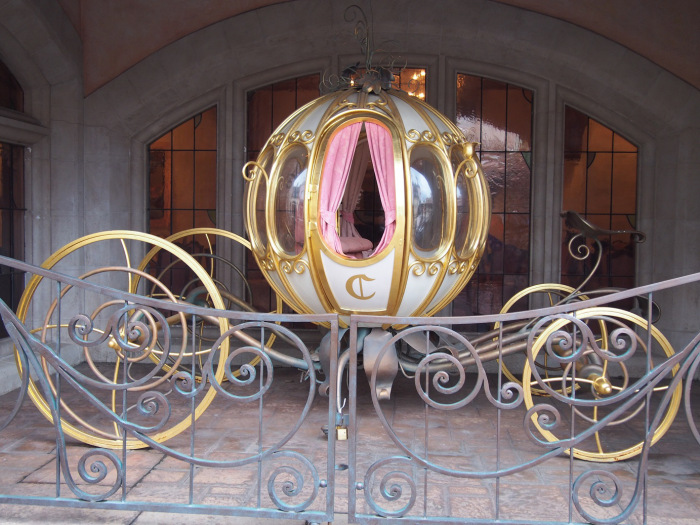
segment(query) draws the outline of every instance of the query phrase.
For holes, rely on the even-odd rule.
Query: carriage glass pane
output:
[[[412,192],[413,226],[413,245],[422,255],[428,256],[439,249],[446,227],[446,220],[445,191],[442,166],[430,148],[418,145],[411,150],[410,165]]]
[[[301,252],[304,241],[304,212],[303,207],[307,173],[308,159],[308,151],[303,145],[289,149],[281,155],[279,162],[280,168],[273,206],[275,216],[274,221],[276,239],[281,249],[288,255],[294,255]]]

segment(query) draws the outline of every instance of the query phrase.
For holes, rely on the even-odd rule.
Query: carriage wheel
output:
[[[133,365],[141,363],[152,353],[159,338],[157,334],[167,322],[168,334],[179,332],[180,346],[172,345],[176,361],[182,362],[186,354],[188,321],[183,314],[160,317],[160,321],[150,312],[135,305],[125,306],[125,302],[112,300],[80,290],[83,297],[77,300],[83,309],[92,308],[85,316],[97,324],[118,309],[123,310],[126,323],[141,322],[149,329],[150,341],[127,341],[125,324],[117,329],[118,335],[106,337],[99,347],[81,339],[75,346],[83,346],[83,353],[89,369],[85,374],[105,388],[95,388],[104,405],[112,404],[112,411],[120,415],[133,404],[133,397],[148,391],[172,390],[169,383],[177,367],[167,370],[151,365],[139,385],[117,395],[111,386],[129,380]],[[153,235],[128,231],[110,231],[89,235],[76,240],[55,252],[43,263],[42,268],[63,270],[75,263],[76,258],[87,257],[89,250],[100,244],[100,253],[108,256],[119,265],[102,267],[81,275],[81,279],[111,286],[137,294],[137,281],[148,282],[159,289],[163,299],[177,302],[180,298],[152,276],[130,266],[134,256],[146,252],[151,246],[166,251],[183,262],[201,281],[214,307],[223,309],[225,305],[213,281],[197,261],[179,247]],[[125,444],[128,449],[142,448],[148,445],[131,436],[124,437],[113,421],[106,425],[95,422],[99,415],[95,409],[91,414],[88,402],[72,408],[62,396],[60,408],[62,429],[66,434],[87,444],[107,448],[120,448]],[[30,279],[21,298],[17,312],[18,318],[26,324],[28,313],[37,321],[31,331],[44,342],[62,337],[64,341],[70,340],[66,334],[68,330],[74,330],[65,319],[58,319],[56,293],[48,286],[42,286],[43,277],[36,275]],[[147,435],[158,442],[164,442],[190,427],[192,419],[188,409],[181,415],[176,409],[166,424]],[[36,381],[31,378],[28,389],[30,398],[44,416],[52,420],[51,409]],[[92,358],[93,353],[108,355],[116,353],[116,364],[112,374],[102,371]],[[228,340],[220,346],[213,379],[220,382],[224,375],[224,364],[228,354]],[[204,395],[198,397],[195,409],[195,420],[204,412],[215,396],[215,389],[209,388]],[[54,394],[58,391],[49,363],[42,357],[42,366],[50,387]],[[79,289],[63,285],[59,290],[63,302]],[[228,330],[227,319],[219,319],[217,329],[220,335]],[[90,333],[98,339],[106,333],[100,328],[94,328]],[[115,405],[118,396],[124,404],[119,410]],[[21,375],[21,362],[16,354],[17,367]],[[72,317],[76,312],[70,311],[67,316]],[[41,303],[50,305],[43,309]],[[68,388],[62,383],[62,389]]]
[[[631,388],[628,369],[623,363],[602,359],[594,366],[573,361],[561,368],[562,372],[558,378],[553,376],[543,377],[538,373],[541,382],[546,383],[554,393],[547,402],[554,406],[561,404],[567,410],[561,410],[562,418],[570,418],[565,422],[560,422],[561,434],[565,433],[572,423],[577,434],[606,417],[616,404],[607,405],[591,403],[587,406],[577,405],[572,409],[560,398],[566,390],[565,397],[592,401],[605,399]],[[627,459],[639,455],[644,445],[645,437],[643,433],[634,433],[634,427],[630,425],[635,418],[644,418],[646,402],[646,397],[626,411],[607,422],[603,428],[573,449],[574,457],[588,461],[609,462]],[[606,324],[606,330],[613,339],[615,330],[626,329],[626,334],[634,334],[637,346],[645,355],[651,351],[650,362],[653,368],[653,355],[670,357],[675,353],[667,339],[655,326],[651,326],[651,348],[647,348],[648,322],[636,314],[610,307],[597,307],[578,311],[576,316],[581,320],[588,320]],[[531,351],[534,360],[550,341],[550,337],[561,332],[571,331],[573,324],[570,319],[556,318],[535,339]],[[682,396],[682,384],[678,383],[662,418],[652,437],[651,445],[656,443],[666,432],[676,416]],[[525,405],[528,410],[536,404],[532,397],[540,390],[532,387],[538,384],[528,360],[523,368],[523,385]],[[536,412],[531,415],[531,421],[538,432],[551,443],[559,440],[553,429],[543,427]],[[669,387],[661,385],[653,389],[650,398],[652,408]],[[576,389],[564,388],[564,381],[567,385],[574,381]],[[671,378],[678,372],[679,364],[671,370]],[[581,353],[592,355],[593,351],[589,348]]]
[[[553,283],[546,283],[528,287],[512,296],[503,306],[500,313],[507,313],[520,301],[538,293],[543,297],[544,305],[537,305],[541,307],[554,306],[576,290],[568,285]],[[547,377],[562,371],[560,366],[552,364],[547,355],[543,355],[535,362],[538,368]],[[504,360],[499,360],[503,373],[509,380],[518,384],[522,384],[522,380],[511,371]],[[600,339],[604,341],[607,337],[605,323],[599,323]],[[524,326],[519,326],[515,328],[526,336],[529,329],[533,324],[532,322]],[[529,385],[535,395],[547,395],[545,390],[537,388],[533,385]],[[522,361],[517,364],[510,364],[514,368],[521,369],[524,365]],[[587,300],[587,296],[581,295],[575,300]],[[494,326],[495,331],[499,328],[500,323],[496,322]],[[508,325],[504,325],[503,329],[508,331]],[[520,355],[525,356],[525,351]]]
[[[169,236],[165,240],[177,245],[185,245],[190,253],[201,265],[215,284],[219,294],[223,300],[226,309],[252,312],[256,311],[252,304],[252,292],[244,273],[228,259],[217,254],[216,249],[217,238],[228,239],[250,251],[251,246],[249,241],[234,233],[214,228],[192,228]],[[184,301],[204,306],[216,307],[198,277],[185,280],[177,289],[178,296]],[[207,336],[205,322],[196,324],[194,331],[190,325],[190,332],[195,341],[196,359],[199,367],[209,354],[211,346],[219,335]],[[231,276],[241,280],[241,285],[244,290],[244,297],[241,298],[216,276],[216,266],[229,272]],[[138,269],[144,271],[161,255],[162,247],[154,246],[141,260]],[[168,281],[169,273],[177,270],[176,266],[181,263],[176,259],[165,264],[158,272],[158,281]],[[163,293],[156,287],[151,285],[147,295],[157,297]],[[283,304],[278,296],[273,313],[282,313]],[[156,348],[150,356],[152,360],[157,361],[162,351]],[[276,337],[273,332],[266,341],[266,346],[272,346]],[[260,360],[258,356],[249,361],[250,366],[256,366]],[[135,290],[139,285],[139,280],[135,279],[131,285]],[[194,378],[199,382],[202,376],[197,373]],[[239,370],[233,372],[234,377],[239,377]],[[174,364],[165,365],[166,371]],[[192,353],[186,352],[185,356],[190,357]]]

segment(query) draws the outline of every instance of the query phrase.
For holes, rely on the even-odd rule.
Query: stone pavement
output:
[[[590,468],[612,473],[622,482],[622,505],[633,493],[638,463],[635,459],[600,465],[560,456],[539,465],[500,479],[464,479],[419,471],[416,477],[416,505],[411,513],[483,519],[495,518],[495,497],[498,493],[499,517],[528,523],[537,521],[578,522],[583,520],[568,503],[569,481]],[[499,432],[497,411],[481,392],[472,403],[459,410],[426,414],[425,407],[417,396],[412,381],[400,377],[390,400],[382,404],[384,416],[398,438],[412,450],[421,451],[427,439],[430,444],[430,460],[441,467],[473,471],[489,471],[497,465],[518,465],[543,452],[523,435],[524,407],[501,411]],[[272,466],[263,465],[259,475],[258,464],[232,469],[198,467],[192,471],[184,463],[150,448],[127,452],[126,500],[187,502],[192,474],[194,502],[215,505],[255,506],[258,496],[266,508],[274,508],[268,496],[267,485]],[[296,422],[308,396],[308,382],[300,382],[299,371],[275,368],[275,379],[262,408],[255,402],[234,408],[218,395],[197,422],[195,453],[210,460],[237,459],[255,454],[258,446],[267,447],[283,438]],[[647,507],[649,524],[690,525],[700,521],[700,446],[691,435],[682,407],[669,430],[653,448],[650,460]],[[55,495],[56,469],[54,455],[56,445],[50,424],[27,399],[20,414],[0,435],[0,494]],[[108,523],[133,525],[228,523],[247,525],[270,525],[290,520],[177,514],[132,510],[92,510],[19,505],[0,505],[0,523]],[[375,413],[364,376],[358,376],[358,480],[362,481],[368,466],[380,458],[401,453],[390,440]],[[315,395],[305,422],[282,449],[301,453],[315,464],[321,479],[326,479],[327,442],[320,429],[328,420],[328,399]],[[336,449],[335,524],[347,524],[348,442],[340,442]],[[69,464],[74,466],[90,448],[68,437]],[[167,445],[186,454],[190,451],[190,433],[184,432],[168,440]],[[629,422],[603,437],[611,442],[639,431]],[[12,393],[0,397],[0,418],[6,415],[14,400]],[[88,412],[88,408],[69,392],[65,395],[70,407]],[[643,524],[641,503],[626,523]],[[311,508],[322,510],[325,494],[322,489]],[[692,390],[696,411],[700,405],[699,384]],[[372,513],[359,491],[359,510]],[[67,485],[61,484],[61,495],[73,497]],[[621,508],[615,504],[609,512],[615,515]],[[496,459],[496,438],[502,445]],[[263,413],[263,425],[258,425],[258,413]],[[256,436],[263,430],[262,446]],[[85,483],[77,486],[91,491]],[[284,465],[295,462],[288,457]]]

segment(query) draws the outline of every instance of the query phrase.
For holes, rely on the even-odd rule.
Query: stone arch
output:
[[[697,90],[642,57],[607,39],[566,22],[506,5],[480,0],[465,8],[463,2],[442,0],[439,8],[414,0],[404,0],[398,4],[374,6],[375,42],[387,42],[403,56],[432,55],[443,59],[458,58],[473,63],[475,67],[492,65],[504,71],[522,72],[545,79],[571,91],[587,94],[591,99],[615,108],[643,128],[687,123],[686,116],[678,109],[693,94],[697,99]],[[200,95],[204,86],[218,86],[256,74],[330,56],[336,58],[353,54],[359,49],[352,37],[352,26],[342,19],[342,8],[315,0],[296,0],[251,11],[220,22],[190,35],[155,53],[88,97],[87,108],[107,98],[118,104],[112,115],[101,116],[134,132],[140,118],[151,113],[162,114],[170,107]],[[660,89],[670,90],[684,96],[669,99],[657,96]],[[143,104],[151,105],[144,115]],[[440,35],[454,35],[450,40]]]
[[[700,155],[691,145],[699,139],[696,123],[700,115],[700,94],[698,90],[657,65],[622,46],[573,24],[512,6],[486,0],[473,0],[467,7],[459,0],[440,0],[427,4],[419,0],[403,0],[373,6],[374,36],[378,46],[398,50],[410,63],[431,60],[439,87],[429,101],[450,115],[451,79],[457,63],[468,72],[510,81],[535,89],[538,100],[536,123],[540,149],[535,160],[538,166],[540,184],[533,207],[540,210],[534,228],[553,262],[558,228],[556,205],[547,197],[557,194],[562,161],[557,136],[561,134],[564,103],[570,103],[636,141],[640,147],[640,225],[649,235],[638,274],[640,283],[697,270],[700,222],[689,210],[700,193],[692,173]],[[358,45],[353,39],[352,26],[343,20],[344,6],[320,0],[295,0],[247,12],[197,31],[158,51],[85,98],[85,123],[109,142],[110,172],[134,181],[143,176],[140,167],[128,162],[134,139],[155,120],[174,111],[207,92],[219,89],[226,104],[225,139],[225,173],[233,179],[225,194],[236,195],[235,178],[242,164],[245,88],[308,72],[320,64],[334,72],[357,56]],[[133,205],[124,201],[116,216],[138,230],[143,227]],[[668,264],[652,266],[648,261],[662,253],[674,253]],[[533,282],[552,279],[556,264],[533,276]],[[223,226],[239,231],[238,213],[234,208]],[[86,147],[86,158],[100,155]],[[681,203],[670,207],[663,202]]]

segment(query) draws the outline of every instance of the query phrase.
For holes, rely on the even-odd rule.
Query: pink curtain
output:
[[[361,237],[354,225],[354,212],[357,205],[368,163],[370,159],[370,153],[368,145],[365,140],[358,144],[356,149],[347,183],[347,187],[341,202],[341,212],[342,220],[340,224],[340,237]]]
[[[336,227],[337,211],[341,209],[342,220],[340,228],[342,237],[359,238],[359,234],[354,226],[353,212],[356,206],[367,164],[367,150],[361,147],[354,156],[363,122],[347,125],[338,131],[331,139],[326,154],[321,180],[319,203],[319,212],[321,235],[329,246],[338,254],[345,255]],[[390,132],[381,125],[371,122],[364,122],[368,140],[369,150],[385,217],[385,229],[378,245],[371,254],[380,252],[386,247],[392,238],[396,228],[396,200],[395,195],[393,142]],[[370,252],[362,252],[366,257]]]
[[[365,122],[365,127],[367,134],[373,167],[377,181],[381,201],[385,217],[385,228],[382,238],[373,253],[379,253],[386,247],[392,238],[396,228],[396,204],[394,174],[394,165],[393,144],[390,132],[381,125],[371,122]]]
[[[337,132],[331,139],[327,150],[322,174],[319,201],[319,214],[321,235],[329,246],[338,254],[343,254],[341,243],[336,228],[336,214],[343,196],[362,125],[363,123],[359,122],[344,127]]]

